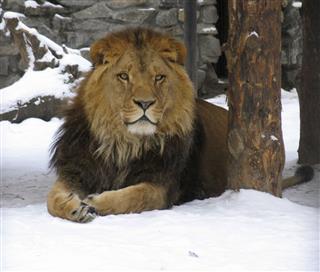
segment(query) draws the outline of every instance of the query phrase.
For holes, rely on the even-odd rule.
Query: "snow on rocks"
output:
[[[19,20],[20,14],[9,12],[4,13],[5,24],[4,28],[15,34],[15,38],[20,40],[20,45],[19,49],[22,57],[22,62],[27,69],[23,77],[12,85],[0,90],[2,103],[1,104],[0,114],[3,119],[19,122],[28,117],[42,117],[43,106],[47,105],[35,104],[37,106],[34,110],[26,111],[25,108],[31,106],[33,101],[38,101],[38,97],[46,97],[47,100],[41,99],[45,103],[50,100],[49,103],[63,103],[58,100],[72,95],[72,90],[81,78],[82,74],[88,72],[91,68],[91,63],[81,56],[80,50],[70,49],[65,46],[61,46],[41,34],[35,29],[27,26]],[[25,5],[34,5],[33,1],[26,1]],[[45,119],[50,119],[54,114],[51,116],[46,116]],[[55,102],[52,102],[52,99],[59,99]]]
[[[66,84],[69,79],[68,74],[64,73],[61,73],[61,68],[56,68],[54,69],[48,68],[42,71],[37,71],[27,70],[23,77],[18,81],[11,85],[1,90],[2,100],[1,106],[0,113],[3,113],[15,110],[20,106],[35,98],[46,96],[53,96],[57,98],[61,99],[72,96],[71,87],[76,83],[70,84]]]

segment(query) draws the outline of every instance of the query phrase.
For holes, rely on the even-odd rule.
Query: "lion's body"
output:
[[[147,181],[170,188],[170,192],[167,196],[168,206],[196,199],[200,199],[220,195],[226,188],[226,137],[227,111],[199,99],[196,103],[196,116],[194,131],[183,138],[177,137],[170,137],[165,142],[161,155],[158,145],[142,153],[139,157],[132,159],[119,166],[114,159],[102,160],[95,152],[100,145],[90,131],[83,109],[77,105],[66,113],[64,125],[61,129],[61,134],[56,143],[56,151],[52,159],[52,164],[58,171],[59,176],[64,177],[66,184],[75,188],[77,192],[82,198],[90,194],[101,193],[105,191],[116,190],[137,184],[142,181]]]
[[[155,209],[162,209],[191,200],[220,195],[227,187],[227,148],[226,144],[227,132],[227,111],[204,101],[194,99],[193,87],[184,69],[185,48],[181,43],[167,35],[146,29],[137,28],[113,33],[93,44],[90,52],[94,67],[81,84],[75,98],[65,113],[64,123],[53,146],[51,165],[56,170],[58,178],[48,196],[48,210],[52,215],[78,222],[87,222],[93,219],[96,213],[101,215],[138,212]]]
[[[186,50],[182,44],[169,36],[147,29],[137,28],[113,33],[93,44],[90,53],[95,67],[86,77],[79,88],[75,98],[65,113],[65,119],[54,144],[51,164],[58,174],[58,179],[48,196],[48,210],[53,215],[79,222],[91,221],[95,212],[102,215],[135,212],[154,209],[161,209],[195,199],[200,199],[221,194],[226,189],[226,157],[227,111],[200,100],[195,100],[193,87],[183,67]]]

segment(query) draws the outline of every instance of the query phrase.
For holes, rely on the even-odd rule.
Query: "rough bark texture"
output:
[[[301,86],[298,90],[300,105],[300,119],[301,123],[300,128],[299,159],[299,163],[306,164],[315,164],[320,163],[320,15],[320,5],[319,0],[309,0],[303,2],[303,36],[304,34],[303,49],[302,71],[301,80]]]
[[[228,41],[226,48],[230,86],[228,91],[229,107],[229,133],[228,138],[229,158],[228,181],[230,188],[237,190],[241,188],[250,188],[272,193],[277,196],[281,196],[280,180],[284,162],[284,153],[281,126],[281,102],[280,97],[281,75],[280,57],[281,43],[281,0],[251,0],[245,1],[229,0],[229,19],[230,25]]]

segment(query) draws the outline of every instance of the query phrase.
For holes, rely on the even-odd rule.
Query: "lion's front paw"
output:
[[[107,192],[105,192],[101,194],[93,194],[86,196],[88,197],[83,200],[83,203],[87,204],[89,206],[94,207],[97,214],[100,215],[105,215],[109,214],[108,209],[109,206],[107,201],[106,195],[107,197]]]
[[[99,214],[98,210],[98,205],[99,207],[98,200],[99,194],[91,194],[87,196],[82,202],[91,207],[95,207],[94,208],[97,214],[98,212]]]
[[[72,221],[78,222],[81,223],[86,223],[92,221],[96,216],[96,212],[95,208],[87,204],[88,203],[81,202],[79,207],[76,209],[72,211],[70,216]]]

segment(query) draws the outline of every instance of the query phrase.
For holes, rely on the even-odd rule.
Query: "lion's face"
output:
[[[108,83],[113,85],[112,89],[106,89],[107,95],[109,93],[113,100],[118,100],[113,105],[114,110],[119,112],[119,116],[129,131],[134,134],[147,135],[155,133],[162,120],[166,107],[170,106],[168,102],[173,98],[169,94],[171,78],[170,69],[160,57],[150,50],[146,50],[142,55],[138,50],[133,50],[124,53],[116,65],[110,68],[108,72],[104,75]]]
[[[108,126],[115,130],[125,130],[133,135],[146,136],[157,134],[167,135],[184,134],[192,128],[193,119],[194,97],[192,85],[182,65],[185,52],[183,45],[168,36],[148,30],[137,30],[141,33],[116,33],[96,43],[91,49],[91,55],[97,66],[91,75],[92,79],[89,84],[96,85],[91,91],[88,87],[88,93],[96,92],[95,105],[90,106],[90,112],[96,111],[93,118],[101,117],[108,120]]]

